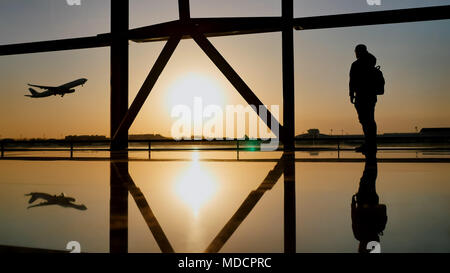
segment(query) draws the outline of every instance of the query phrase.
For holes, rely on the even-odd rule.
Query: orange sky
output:
[[[437,21],[391,25],[295,32],[296,133],[300,134],[311,128],[318,128],[324,133],[355,133],[362,133],[355,111],[348,98],[348,70],[354,60],[353,47],[359,43],[365,43],[378,60],[387,79],[386,94],[379,98],[376,111],[379,132],[410,132],[423,127],[450,127],[449,90],[450,57],[448,52],[450,32],[450,21]],[[0,138],[61,137],[72,134],[109,134],[109,48],[81,50],[0,57]],[[192,105],[194,97],[203,94],[206,102],[223,105],[245,104],[243,99],[195,43],[185,39],[179,45],[131,129],[130,133],[158,133],[169,136],[174,119],[170,117],[171,107],[182,98],[186,105]],[[279,105],[282,114],[281,63],[281,35],[277,33],[209,39],[218,49],[264,103],[270,105]],[[137,44],[130,42],[130,104],[164,44],[164,42]],[[58,85],[82,77],[89,78],[88,83],[73,94],[69,94],[62,98],[58,96],[41,99],[33,99],[22,96],[28,93],[26,84]],[[200,75],[207,80],[211,90],[209,94],[201,91],[203,87],[188,93],[180,83],[190,75]],[[0,37],[12,37],[4,43],[27,41],[19,35],[27,31],[18,28],[19,34],[14,35],[4,29],[0,30]],[[106,32],[104,18],[97,18],[90,22],[95,33]],[[78,25],[67,25],[64,29],[64,36],[79,32]],[[54,39],[52,32],[47,32],[41,39]],[[52,21],[59,21],[59,17],[55,15]],[[35,40],[31,34],[27,39]]]

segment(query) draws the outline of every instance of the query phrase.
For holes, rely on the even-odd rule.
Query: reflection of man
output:
[[[352,64],[350,72],[349,92],[351,104],[354,104],[358,115],[359,122],[361,123],[365,138],[365,143],[356,149],[356,151],[364,153],[367,157],[375,157],[377,149],[376,144],[376,139],[377,127],[374,114],[375,110],[375,106],[377,99],[372,82],[373,73],[371,73],[376,63],[376,59],[372,54],[367,51],[367,47],[361,44],[356,46],[355,53],[357,60]]]
[[[382,204],[379,204],[379,197],[376,191],[377,165],[377,161],[366,161],[364,171],[360,181],[358,192],[352,197],[351,212],[352,228],[355,238],[360,242],[358,252],[368,252],[367,245],[371,241],[380,242],[380,238],[379,235],[383,233],[387,220],[387,216],[386,205]]]

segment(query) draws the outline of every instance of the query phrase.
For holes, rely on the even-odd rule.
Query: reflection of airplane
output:
[[[380,238],[379,235],[382,235],[387,222],[387,209],[385,204],[379,204],[379,197],[376,191],[376,181],[378,172],[377,165],[377,161],[367,160],[365,166],[360,182],[358,191],[352,198],[351,211],[352,227],[355,238],[360,242],[358,252],[368,252],[368,246],[370,242],[380,242]]]
[[[70,82],[56,87],[46,86],[44,86],[28,84],[29,86],[36,87],[41,89],[45,89],[46,91],[40,93],[33,89],[34,88],[28,88],[32,95],[25,95],[25,96],[33,98],[37,98],[46,97],[53,95],[61,95],[62,98],[66,93],[74,93],[76,89],[72,89],[80,85],[84,85],[87,81],[87,79],[83,78]]]
[[[31,204],[28,208],[36,207],[40,206],[57,205],[64,207],[70,207],[81,210],[86,210],[87,208],[84,204],[78,205],[71,202],[75,202],[75,198],[71,197],[66,197],[63,192],[59,195],[51,195],[46,193],[32,192],[33,193],[25,194],[25,196],[31,196],[29,203],[30,204],[37,200],[38,199],[42,199],[46,200],[46,202],[42,202],[38,204],[32,205]]]

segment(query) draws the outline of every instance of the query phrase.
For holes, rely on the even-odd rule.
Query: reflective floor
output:
[[[382,252],[450,252],[450,163],[398,162],[303,162],[296,161],[293,155],[276,152],[265,154],[256,152],[239,154],[242,161],[236,161],[236,152],[154,152],[150,161],[20,160],[0,160],[0,245],[50,250],[65,250],[68,242],[79,241],[82,252],[108,252],[112,251],[147,252],[340,252],[349,253],[363,251],[369,241],[379,241]],[[336,158],[332,151],[313,155],[319,158]],[[357,154],[348,152],[348,157],[360,158]],[[387,158],[392,154],[380,153],[380,158]],[[140,153],[134,153],[130,158],[141,158]],[[303,153],[296,153],[296,159],[304,157]],[[405,153],[405,158],[415,158],[412,154]]]

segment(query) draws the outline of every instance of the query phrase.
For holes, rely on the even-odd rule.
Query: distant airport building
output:
[[[105,141],[107,140],[106,136],[102,135],[68,135],[70,136],[66,136],[65,139],[67,141]]]
[[[420,135],[424,135],[429,136],[433,135],[436,136],[450,136],[450,128],[424,128],[420,130]]]
[[[167,138],[159,134],[136,134],[132,135],[129,135],[128,139],[131,140],[163,140],[167,139]]]

